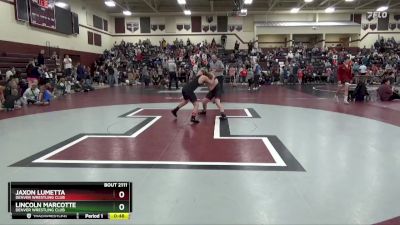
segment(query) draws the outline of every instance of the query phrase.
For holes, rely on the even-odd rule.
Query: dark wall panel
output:
[[[79,18],[77,13],[72,12],[72,16],[73,28],[73,34],[79,34]]]
[[[151,33],[150,28],[150,17],[140,17],[140,32],[143,33]]]
[[[17,20],[29,22],[28,2],[27,0],[16,0],[15,3],[15,8],[16,18]]]
[[[61,33],[70,35],[73,34],[73,24],[71,11],[69,10],[58,7],[55,7],[56,25],[56,31]]]
[[[201,22],[201,16],[192,16],[191,18],[191,22],[192,32],[200,32],[202,31]]]
[[[228,30],[228,20],[227,16],[218,16],[217,19],[217,31],[220,32],[227,32]]]
[[[94,44],[97,46],[101,46],[102,44],[101,35],[99,34],[94,33]]]
[[[104,31],[108,31],[108,21],[104,19],[103,18],[103,23]]]
[[[95,15],[93,15],[93,26],[96,28],[103,30],[103,20],[102,18]]]
[[[94,36],[93,32],[88,31],[88,43],[89,45],[93,45],[94,41]]]
[[[351,14],[351,18],[350,20],[356,23],[361,24],[362,16],[362,14]]]
[[[389,13],[388,13],[386,18],[378,18],[378,31],[387,31],[389,28]]]
[[[125,18],[121,17],[123,18],[117,18],[116,16],[115,21],[115,33],[125,33]]]

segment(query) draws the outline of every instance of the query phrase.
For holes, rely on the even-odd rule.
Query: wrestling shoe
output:
[[[177,111],[180,109],[176,108],[170,112],[175,116],[176,118],[177,116]]]
[[[190,121],[194,123],[199,123],[200,121],[198,119],[197,120],[195,116],[192,116]]]
[[[226,120],[227,118],[226,114],[225,113],[221,113],[220,120]]]

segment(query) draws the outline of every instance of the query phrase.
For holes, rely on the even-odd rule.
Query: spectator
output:
[[[156,72],[154,68],[152,71],[152,80],[153,86],[160,87],[161,79],[161,75],[160,77],[159,73]]]
[[[239,47],[240,45],[238,41],[236,40],[234,47],[234,52],[236,55],[239,51]]]
[[[53,98],[53,96],[51,92],[49,90],[49,85],[47,84],[40,86],[40,91],[38,101],[37,103],[42,105],[46,105],[50,104],[50,102]]]
[[[0,86],[0,108],[2,108],[2,106],[5,100],[4,91],[5,91],[5,87],[1,85]]]
[[[298,69],[297,74],[298,82],[301,86],[303,79],[304,76],[303,69],[299,68],[301,69]]]
[[[237,69],[235,64],[231,63],[233,64],[230,64],[228,69],[228,73],[230,80],[231,85],[235,87],[236,85],[236,69]]]
[[[225,34],[224,33],[221,37],[221,44],[224,49],[225,49],[226,45],[227,35]]]
[[[177,70],[177,66],[173,58],[170,57],[168,61],[168,65],[169,79],[169,84],[168,89],[171,90],[171,88],[173,80],[174,80],[176,85],[176,89],[180,88],[178,87]]]
[[[400,96],[397,90],[394,89],[390,84],[390,80],[385,78],[384,80],[383,78],[382,85],[378,88],[377,92],[379,97],[381,101],[391,101],[396,99],[400,99]]]
[[[23,99],[26,104],[37,104],[39,100],[39,97],[40,91],[37,87],[37,84],[32,84],[30,88],[29,86],[28,90],[27,88],[23,94]]]
[[[248,43],[248,55],[250,55],[252,50],[253,50],[253,46],[254,46],[252,41],[250,40]]]
[[[77,80],[80,81],[84,80],[85,78],[86,73],[85,68],[85,66],[80,64],[79,62],[77,65]]]
[[[114,84],[114,70],[112,66],[110,65],[106,67],[108,68],[106,70],[107,76],[107,83],[111,88]]]
[[[248,73],[247,77],[248,83],[248,90],[251,91],[253,87],[253,90],[255,90],[255,89],[253,85],[254,83],[254,72],[253,68],[249,65],[247,65],[247,69]]]
[[[148,70],[147,65],[143,65],[145,66],[143,67],[141,75],[142,75],[142,80],[144,83],[146,88],[147,87],[148,87],[150,83],[150,75]]]
[[[251,62],[253,63],[254,77],[254,86],[253,90],[258,90],[259,86],[259,81],[261,76],[262,70],[260,65],[255,61]]]
[[[33,85],[33,84],[38,85],[40,77],[41,77],[41,71],[42,71],[39,66],[34,66],[31,71],[30,74],[27,75],[28,84],[29,87]]]
[[[17,105],[17,102],[19,98],[19,94],[17,89],[11,89],[10,92],[10,94],[6,96],[3,105],[5,110],[7,111],[11,111],[15,109],[19,109],[20,107],[21,106]]]
[[[45,60],[44,53],[45,55],[45,50],[42,49],[38,55],[37,60],[38,67],[39,66],[41,66],[45,64]]]
[[[73,75],[72,74],[72,60],[69,56],[68,54],[66,55],[65,56],[65,57],[63,61],[64,67],[64,75],[69,76]]]
[[[294,56],[292,52],[293,51],[289,51],[289,52],[287,56],[288,61],[289,63],[293,60]]]
[[[367,69],[366,65],[362,64],[359,68],[359,71],[360,75],[366,75],[367,71]]]
[[[219,60],[215,54],[214,53],[211,57],[211,60],[209,64],[211,72],[213,72],[213,73],[218,80],[218,85],[221,91],[223,92],[224,75],[223,74],[225,68],[224,65],[220,59]]]
[[[8,70],[7,69],[5,76],[6,74],[6,81],[7,81],[11,78],[13,77],[16,72],[15,68],[13,67],[11,68]]]
[[[348,96],[350,83],[352,79],[351,72],[351,68],[348,63],[349,62],[341,62],[338,68],[338,87],[337,91],[335,95],[335,99],[338,103],[339,102],[338,95],[343,89],[344,91],[344,102],[345,104],[349,104],[348,100]]]
[[[179,80],[181,84],[186,83],[187,81],[186,71],[183,65],[181,65],[178,70],[178,80]]]
[[[62,78],[57,82],[55,95],[58,96],[65,95],[66,91],[66,83],[65,78]]]
[[[243,86],[245,83],[248,75],[248,71],[246,67],[242,66],[241,66],[240,70],[239,74],[240,72],[240,81],[242,84]]]

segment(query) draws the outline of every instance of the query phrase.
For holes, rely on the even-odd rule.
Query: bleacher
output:
[[[26,67],[29,62],[33,59],[37,57],[37,55],[31,54],[21,53],[17,53],[3,52],[5,53],[0,53],[0,70],[2,75],[3,75],[7,72],[6,71],[13,67],[18,71],[22,72],[22,76],[26,76]],[[56,69],[57,67],[55,60],[49,59],[51,58],[46,58],[45,60],[45,64],[50,72]]]

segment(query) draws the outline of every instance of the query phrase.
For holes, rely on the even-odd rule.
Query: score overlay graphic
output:
[[[11,215],[12,219],[111,219],[120,220],[129,219],[132,209],[132,182],[9,182],[8,187],[9,192],[8,197],[9,201],[8,210]]]

